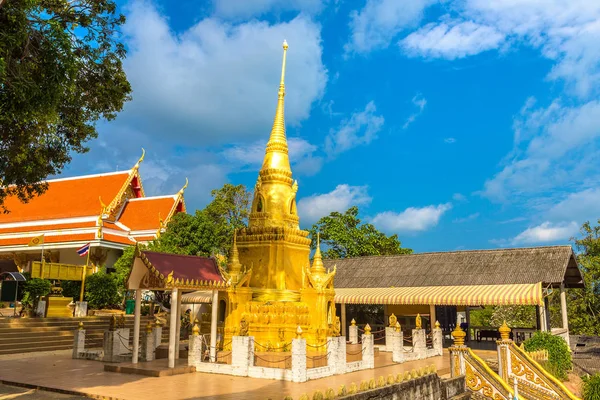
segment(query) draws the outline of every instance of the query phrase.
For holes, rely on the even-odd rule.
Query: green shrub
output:
[[[38,303],[40,298],[47,295],[51,292],[51,283],[49,280],[36,278],[33,278],[26,281],[23,285],[23,294],[22,303],[25,308],[29,308],[36,309]]]
[[[536,332],[532,337],[524,342],[524,347],[526,351],[530,352],[544,349],[548,351],[548,361],[544,366],[545,369],[557,378],[561,380],[566,380],[568,372],[572,370],[572,359],[570,350],[566,342],[560,336],[555,336],[548,332]]]
[[[600,374],[594,374],[596,375],[585,377],[583,379],[583,400],[600,400]]]
[[[79,301],[80,295],[81,285],[81,281],[61,281],[62,295],[65,297],[72,297],[75,301]]]
[[[88,307],[93,309],[114,308],[119,308],[122,299],[119,290],[119,285],[117,279],[111,274],[107,274],[102,271],[91,275],[86,278],[85,287],[85,299],[88,303]]]

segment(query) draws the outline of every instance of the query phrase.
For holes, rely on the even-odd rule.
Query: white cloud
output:
[[[249,18],[255,16],[259,16],[269,12],[300,11],[307,13],[315,13],[321,11],[327,0],[234,0],[213,0],[214,11],[217,16],[236,19]]]
[[[384,123],[384,117],[376,114],[376,107],[373,100],[366,105],[364,111],[353,113],[349,119],[342,121],[339,127],[331,130],[325,141],[325,148],[327,153],[331,156],[338,154],[360,145],[369,144],[376,136],[381,129]]]
[[[125,119],[153,137],[162,138],[168,136],[171,143],[188,146],[199,144],[206,145],[230,143],[236,140],[263,137],[271,125],[275,110],[277,90],[281,69],[282,41],[286,38],[290,46],[287,58],[286,87],[286,116],[288,125],[295,125],[309,116],[312,103],[321,97],[327,80],[327,72],[321,60],[322,49],[321,45],[320,26],[303,14],[288,22],[272,24],[255,20],[239,24],[229,24],[215,18],[205,18],[180,35],[171,31],[166,18],[160,15],[153,6],[142,1],[136,1],[129,8],[127,24],[123,27],[130,53],[123,64],[133,88],[133,101],[127,104],[120,118]]]
[[[500,47],[525,44],[540,50],[543,56],[556,62],[548,77],[552,79],[562,79],[568,83],[572,92],[583,98],[600,91],[600,50],[597,45],[600,40],[600,2],[585,0],[466,0],[454,3],[453,17],[443,16],[440,21],[426,26],[408,36],[400,45],[408,54],[451,59],[464,57]]]
[[[414,27],[422,20],[425,8],[434,3],[434,0],[367,0],[365,6],[359,11],[353,11],[350,15],[350,22],[351,36],[349,41],[345,46],[346,54],[353,53],[366,53],[375,49],[387,47],[392,39],[400,32],[405,29]]]
[[[407,129],[410,124],[415,121],[415,120],[423,111],[427,103],[427,101],[421,94],[417,94],[411,100],[413,104],[417,107],[418,111],[409,116],[409,117],[403,126],[403,129]]]
[[[456,142],[456,139],[452,137],[449,137],[444,139],[444,142],[448,144],[452,144]]]
[[[449,203],[446,204],[432,205],[420,208],[411,207],[399,213],[388,211],[380,213],[371,218],[370,222],[380,229],[389,232],[415,232],[424,231],[436,226],[442,215],[453,206]]]
[[[463,223],[471,221],[477,219],[480,215],[479,211],[475,213],[473,213],[465,217],[461,218],[457,218],[452,222],[457,223]]]
[[[323,163],[322,157],[314,155],[318,148],[304,139],[297,137],[288,138],[288,145],[290,161],[292,165],[293,171],[306,175],[313,175],[319,171]],[[221,153],[226,160],[240,167],[247,167],[256,170],[261,167],[265,154],[266,140],[260,140],[255,142],[247,144],[238,144],[226,147]]]
[[[554,224],[548,221],[534,227],[528,228],[509,241],[511,245],[533,244],[546,243],[561,241],[567,241],[578,232],[578,224],[574,221],[566,223]]]
[[[370,203],[371,197],[368,195],[366,186],[353,186],[345,184],[339,184],[333,191],[323,194],[317,194],[307,197],[301,198],[298,202],[298,211],[302,222],[311,224],[317,221],[322,217],[329,215],[332,211],[344,212],[352,206],[358,206]]]
[[[600,180],[600,165],[598,161],[599,154],[595,149],[600,142],[600,101],[591,101],[580,106],[567,107],[556,101],[546,108],[533,109],[533,103],[530,99],[515,122],[515,147],[505,160],[503,169],[491,179],[485,182],[483,195],[493,200],[500,201],[513,200],[523,195],[542,194],[551,190],[576,190],[590,181],[594,182]]]
[[[600,188],[590,188],[578,192],[572,193],[567,196],[561,201],[550,208],[545,214],[548,219],[561,221],[568,220],[574,220],[581,224],[586,221],[592,221],[598,219],[600,215]]]
[[[431,23],[410,34],[399,43],[408,55],[425,57],[453,59],[462,58],[488,50],[498,48],[505,39],[505,35],[497,31],[495,28],[474,23],[470,21],[452,21],[449,23]]]
[[[452,197],[454,198],[452,199],[459,202],[463,202],[467,201],[467,197],[460,193],[454,193]]]

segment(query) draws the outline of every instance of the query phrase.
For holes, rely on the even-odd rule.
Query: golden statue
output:
[[[397,317],[392,313],[389,318],[389,327],[395,328],[396,326],[397,321]]]
[[[422,329],[422,322],[420,314],[417,314],[416,319],[416,329]]]
[[[286,55],[289,46],[284,40],[282,70],[275,115],[262,166],[259,172],[254,191],[248,226],[234,234],[232,248],[227,268],[222,269],[222,274],[231,284],[225,296],[219,295],[227,302],[224,335],[224,343],[229,342],[241,325],[242,318],[246,317],[249,336],[253,336],[258,343],[280,343],[276,348],[287,347],[300,329],[309,345],[318,346],[326,343],[326,336],[336,330],[333,280],[336,270],[326,271],[323,264],[318,237],[312,266],[310,260],[310,243],[309,232],[300,229],[296,203],[298,184],[292,177],[285,129],[284,112]],[[317,351],[326,351],[323,346]]]
[[[243,317],[241,320],[240,325],[240,329],[239,336],[248,336],[248,331],[249,325],[245,318]]]

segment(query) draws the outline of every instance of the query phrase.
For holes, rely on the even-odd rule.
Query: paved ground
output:
[[[158,378],[107,372],[103,370],[103,363],[97,361],[71,360],[71,351],[55,351],[57,352],[23,354],[0,357],[0,379],[9,382],[19,382],[98,396],[108,396],[119,399],[142,400],[157,398],[164,399],[217,399],[222,400],[267,399],[279,400],[288,395],[298,398],[303,393],[311,393],[317,390],[324,391],[328,388],[338,389],[341,384],[348,386],[353,382],[359,384],[363,380],[396,374],[426,365],[436,364],[440,375],[449,373],[449,360],[447,352],[441,357],[401,364],[391,363],[391,353],[384,353],[376,359],[376,368],[307,382],[302,384],[296,383],[213,374],[196,373]]]
[[[79,400],[88,399],[87,397],[68,395],[58,393],[18,387],[0,384],[0,400],[51,400],[60,399]]]

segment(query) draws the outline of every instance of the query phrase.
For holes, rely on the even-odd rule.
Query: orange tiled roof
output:
[[[133,231],[148,230],[158,230],[160,227],[159,219],[166,220],[170,217],[172,211],[178,201],[177,196],[163,196],[159,197],[149,197],[128,201],[118,221],[125,225]]]
[[[103,228],[108,228],[113,229],[119,231],[124,231],[124,229],[114,223],[105,221],[103,223]]]
[[[44,239],[44,244],[59,243],[68,242],[91,241],[95,239],[95,233],[87,233],[85,234],[70,234],[60,235],[46,236]],[[20,238],[0,238],[0,246],[4,246],[27,245],[33,237],[22,237]],[[31,247],[32,251],[36,249],[36,247]]]
[[[156,239],[156,235],[143,235],[139,236],[133,236],[134,239],[138,242],[148,242],[152,241]]]
[[[54,224],[50,224],[30,226],[24,226],[8,228],[0,228],[0,234],[11,233],[34,232],[57,231],[70,229],[91,228],[96,226],[96,221],[87,221],[83,222],[74,223]]]
[[[131,240],[127,237],[116,235],[104,233],[103,236],[103,240],[105,241],[123,244],[128,245],[133,245],[137,242]]]
[[[0,214],[0,223],[22,222],[29,221],[99,215],[101,207],[99,197],[107,204],[113,200],[128,179],[130,171],[53,180],[48,181],[49,186],[46,192],[40,196],[32,198],[29,202],[24,204],[15,196],[11,196],[6,199],[4,204],[10,212],[6,214]]]

